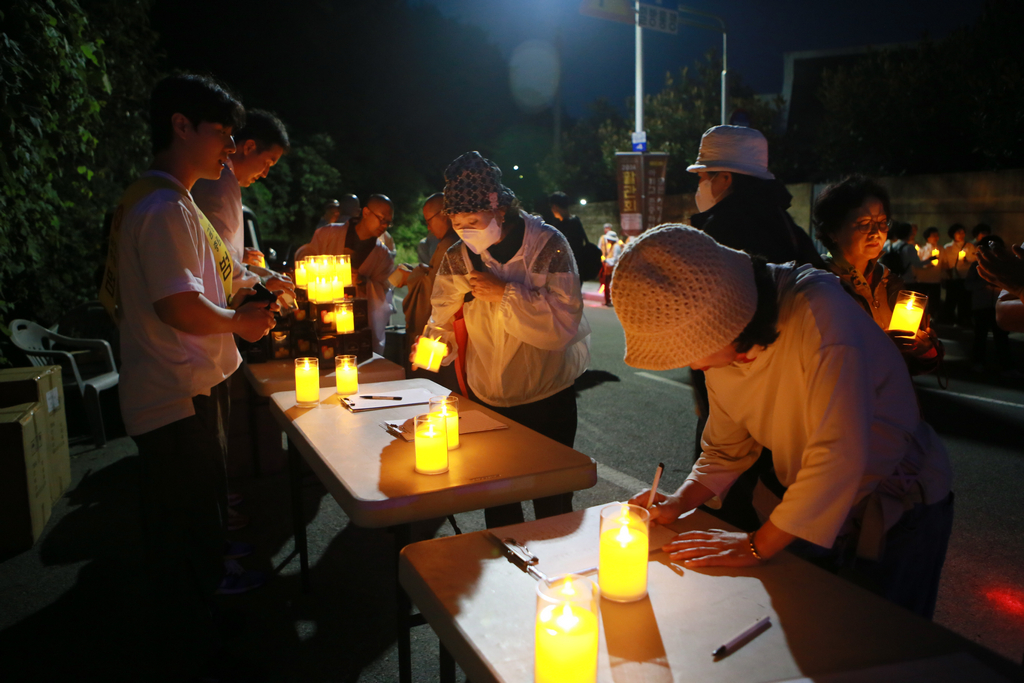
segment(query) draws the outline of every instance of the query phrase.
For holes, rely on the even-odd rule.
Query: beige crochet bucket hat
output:
[[[613,297],[616,313],[625,331],[626,343],[625,363],[633,367],[656,370],[684,367],[723,349],[736,339],[753,317],[757,302],[757,293],[751,260],[747,254],[721,245],[705,233],[686,225],[666,224],[645,233],[624,250],[613,274]]]
[[[774,175],[768,171],[768,143],[763,134],[755,129],[741,126],[721,125],[708,129],[702,137],[697,160],[686,169],[693,173],[702,172],[729,171],[768,180],[774,179]]]

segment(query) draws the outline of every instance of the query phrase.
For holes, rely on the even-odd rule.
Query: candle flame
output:
[[[629,532],[628,526],[624,525],[620,529],[619,533],[616,536],[616,540],[624,547],[633,540],[633,536]]]
[[[559,592],[564,595],[571,596],[575,596],[576,592],[572,583],[567,577],[560,591]]]
[[[568,604],[563,605],[562,614],[555,620],[557,624],[563,631],[567,632],[574,628],[579,622],[579,618],[574,615],[571,606]]]
[[[909,298],[906,304],[906,308],[909,312],[913,310],[913,300]]]

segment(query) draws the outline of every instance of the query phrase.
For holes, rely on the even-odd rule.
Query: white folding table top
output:
[[[448,473],[427,476],[414,472],[414,444],[391,435],[379,426],[384,420],[403,420],[428,411],[425,404],[354,413],[341,406],[333,388],[321,388],[321,403],[316,409],[296,406],[294,390],[272,394],[270,410],[291,441],[351,519],[362,527],[383,527],[584,489],[597,482],[596,465],[592,459],[467,399],[460,397],[460,411],[478,410],[509,425],[509,429],[461,435],[461,447],[450,452]],[[417,378],[399,381],[360,385],[360,394],[381,394],[400,389],[423,387],[435,395],[447,395],[451,392],[428,379]]]
[[[250,384],[259,396],[268,397],[275,393],[283,391],[294,391],[295,386],[294,375],[294,359],[287,359],[251,364],[243,362],[243,370]],[[402,380],[406,378],[404,368],[374,353],[373,357],[358,364],[358,377],[360,383],[371,383]],[[325,362],[320,359],[320,387],[336,387],[336,382],[333,361]]]
[[[764,566],[735,569],[720,568],[693,570],[672,564],[663,552],[650,556],[648,598],[628,605],[601,600],[598,682],[740,681],[747,683],[776,681],[860,669],[966,651],[948,677],[934,679],[897,672],[891,679],[877,676],[836,678],[842,681],[1004,680],[977,660],[1013,666],[977,645],[787,553],[781,553]],[[533,666],[536,581],[505,559],[485,531],[414,543],[404,548],[398,567],[401,584],[473,683],[533,681]],[[537,567],[549,577],[597,566],[600,506],[558,517],[492,530],[498,538],[512,537],[541,559]],[[766,615],[772,626],[727,656],[716,660],[711,652]],[[723,523],[697,510],[672,525],[676,531],[722,528]],[[924,667],[934,673],[935,663]]]

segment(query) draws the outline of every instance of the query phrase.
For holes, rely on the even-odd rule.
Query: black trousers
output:
[[[536,402],[508,407],[491,406],[472,394],[471,399],[489,407],[494,411],[566,446],[573,447],[577,426],[577,409],[575,387],[571,386],[553,395]],[[485,520],[487,529],[524,522],[522,506],[518,502],[485,509]],[[572,492],[532,500],[536,517],[540,519],[572,511]]]
[[[1009,333],[998,326],[996,322],[995,308],[973,310],[974,328],[974,344],[972,350],[972,362],[984,365],[987,358],[987,340],[990,330],[993,336],[998,365],[1003,370],[1010,370],[1011,362],[1009,342]]]
[[[153,604],[152,619],[158,631],[189,642],[190,647],[212,652],[220,643],[213,620],[212,605],[214,593],[224,575],[225,526],[227,518],[226,477],[224,467],[227,440],[224,426],[229,387],[225,381],[211,389],[211,396],[197,396],[192,399],[195,414],[133,438],[139,449],[142,529],[146,572]]]

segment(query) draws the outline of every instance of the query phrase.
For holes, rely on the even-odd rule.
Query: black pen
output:
[[[738,635],[731,640],[715,649],[712,653],[713,657],[718,657],[726,654],[734,650],[739,645],[756,634],[761,630],[770,625],[770,616],[766,616]]]
[[[381,396],[365,395],[361,395],[358,397],[362,399],[373,400],[390,400],[399,401],[403,398],[399,396]]]

